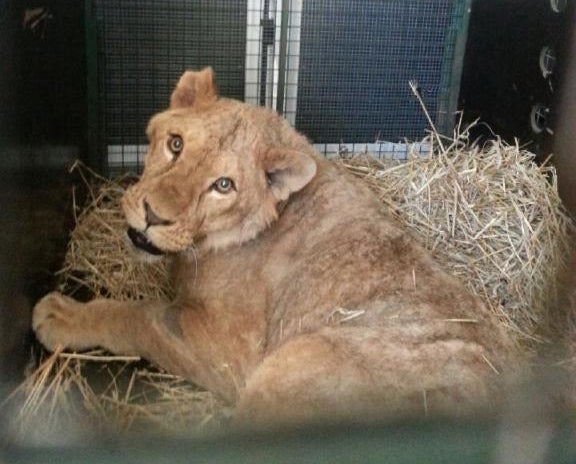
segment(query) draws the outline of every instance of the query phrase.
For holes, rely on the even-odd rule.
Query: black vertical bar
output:
[[[280,41],[279,64],[276,110],[279,114],[283,114],[284,110],[285,87],[286,75],[286,66],[288,34],[289,11],[290,5],[290,0],[282,0],[281,22]]]
[[[265,107],[266,103],[267,70],[268,66],[268,42],[267,37],[268,33],[269,11],[269,0],[264,0],[262,16],[261,22],[262,30],[261,56],[260,77],[260,105]]]
[[[87,83],[87,102],[86,135],[85,139],[87,144],[86,148],[88,165],[97,171],[103,174],[107,174],[107,164],[104,156],[103,147],[103,143],[100,124],[100,113],[98,63],[97,28],[93,4],[93,0],[85,0],[84,5],[86,49]]]

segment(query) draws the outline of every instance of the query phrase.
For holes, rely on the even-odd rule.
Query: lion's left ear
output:
[[[194,107],[210,104],[217,99],[218,95],[212,68],[208,67],[200,71],[186,71],[181,77],[174,91],[171,96],[170,103],[170,108],[173,109],[177,108]]]
[[[316,175],[317,166],[315,160],[309,154],[295,150],[272,148],[263,154],[262,165],[266,173],[270,186],[272,192],[278,201],[286,200],[289,196],[305,187],[312,179]]]

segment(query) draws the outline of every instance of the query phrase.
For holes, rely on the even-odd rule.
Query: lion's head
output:
[[[170,108],[152,118],[148,127],[149,149],[145,159],[144,171],[139,181],[128,189],[123,199],[123,207],[129,226],[128,235],[137,247],[153,254],[184,251],[194,245],[218,248],[241,243],[254,238],[278,218],[277,205],[307,185],[316,174],[316,158],[307,141],[299,135],[281,118],[271,111],[250,106],[237,101],[218,97],[212,70],[208,68],[198,72],[187,71],[180,79],[171,97]]]

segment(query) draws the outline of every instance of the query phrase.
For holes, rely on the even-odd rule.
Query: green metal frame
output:
[[[452,136],[455,120],[455,114],[458,109],[458,104],[464,61],[467,38],[468,38],[469,23],[472,5],[472,0],[464,0],[455,4],[450,28],[447,34],[446,43],[454,43],[453,47],[446,47],[446,54],[444,58],[444,68],[442,75],[439,103],[435,120],[437,129],[440,133],[448,136]]]
[[[64,464],[81,462],[85,464],[104,464],[115,462],[126,464],[170,463],[174,464],[195,462],[224,464],[297,463],[332,464],[358,463],[367,464],[442,464],[446,463],[491,464],[495,462],[524,462],[526,449],[520,449],[505,461],[499,459],[504,440],[499,423],[431,421],[420,423],[392,423],[384,425],[367,426],[342,424],[338,427],[323,427],[265,432],[231,433],[215,438],[188,440],[173,440],[145,436],[131,440],[95,440],[86,446],[26,448],[15,446],[7,447],[5,452],[6,462],[28,464],[55,462]],[[576,444],[570,424],[559,422],[547,445],[539,451],[545,455],[539,462],[546,464],[574,464],[576,456]]]
[[[98,74],[97,26],[93,8],[93,4],[92,0],[84,0],[85,29],[86,51],[87,85],[87,116],[86,139],[88,144],[87,151],[87,162],[91,168],[102,174],[107,174],[107,160],[102,152],[101,139],[100,100],[100,90]]]

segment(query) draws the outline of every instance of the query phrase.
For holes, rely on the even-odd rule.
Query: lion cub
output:
[[[141,180],[127,190],[123,202],[129,237],[136,248],[152,254],[167,254],[174,260],[175,301],[118,301],[99,299],[83,304],[55,292],[44,297],[34,308],[33,327],[40,341],[51,351],[59,345],[76,351],[98,346],[119,354],[136,354],[215,393],[236,406],[235,419],[242,423],[283,423],[327,419],[376,419],[392,415],[434,412],[459,414],[492,404],[501,387],[501,376],[513,351],[511,342],[483,304],[430,258],[428,253],[389,217],[384,207],[362,182],[314,152],[310,144],[276,113],[217,96],[212,69],[184,73],[172,95],[169,109],[151,118],[147,132],[150,143]]]

